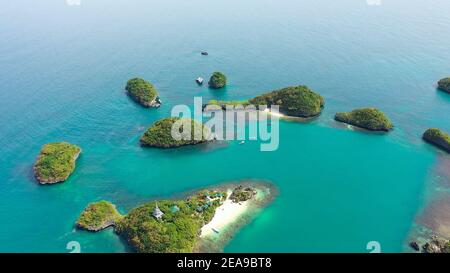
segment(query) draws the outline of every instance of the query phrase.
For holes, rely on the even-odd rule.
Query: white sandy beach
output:
[[[271,112],[272,111],[268,108],[267,108],[263,111],[269,114],[270,115],[276,116],[282,118],[286,116],[282,114],[278,112],[279,113]]]
[[[231,191],[229,191],[227,198],[221,206],[217,208],[215,214],[213,218],[209,223],[202,227],[200,237],[205,238],[203,237],[208,237],[212,235],[220,235],[221,231],[227,226],[237,220],[246,212],[249,207],[249,201],[242,202],[238,203],[233,203],[229,198]],[[219,230],[219,233],[215,232]],[[216,231],[212,230],[215,229]]]

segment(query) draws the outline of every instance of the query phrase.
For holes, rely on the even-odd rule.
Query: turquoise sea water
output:
[[[279,197],[252,222],[241,230],[224,250],[229,252],[366,252],[367,241],[379,241],[384,252],[402,252],[416,217],[433,197],[434,173],[440,158],[449,156],[422,142],[420,135],[427,127],[438,127],[450,132],[450,95],[435,90],[435,81],[450,74],[450,3],[446,0],[383,0],[380,6],[370,6],[363,0],[270,1],[266,0],[121,1],[81,0],[80,6],[68,6],[64,0],[45,0],[38,3],[22,0],[5,0],[0,6],[0,252],[67,252],[66,243],[79,240],[82,252],[123,252],[127,249],[111,230],[93,234],[74,230],[73,224],[87,203],[104,199],[112,201],[124,212],[140,202],[228,181],[255,179],[272,181],[279,189]],[[274,152],[260,152],[259,142],[249,142],[240,146],[236,141],[217,148],[191,147],[169,151],[141,148],[137,141],[147,125],[170,114],[171,107],[178,104],[192,104],[194,95],[205,99],[244,99],[266,91],[297,84],[305,84],[325,96],[326,106],[321,117],[310,123],[280,122],[280,148]],[[43,143],[62,140],[80,145],[83,151],[74,174],[64,183],[51,186],[40,186],[33,180],[31,167]],[[334,112],[373,105],[387,113],[397,128],[387,135],[375,135],[346,129],[333,121]],[[126,81],[133,76],[142,76],[155,84],[164,103],[160,109],[145,109],[132,102],[123,91]],[[199,76],[206,78],[215,70],[225,71],[230,81],[225,91],[213,91],[195,84],[194,79]],[[211,54],[206,57],[198,53],[204,49]]]

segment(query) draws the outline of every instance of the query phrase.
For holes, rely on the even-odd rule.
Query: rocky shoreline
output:
[[[161,104],[158,98],[153,99],[152,101],[148,102],[137,96],[135,96],[132,94],[128,93],[128,94],[134,101],[147,108],[157,108],[161,106]]]
[[[450,253],[450,241],[446,239],[438,237],[437,235],[432,235],[425,243],[421,245],[416,241],[412,241],[408,244],[413,250],[417,252],[428,253]]]

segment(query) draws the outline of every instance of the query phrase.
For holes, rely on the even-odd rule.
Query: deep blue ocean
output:
[[[450,4],[449,0],[381,0],[381,5],[370,5],[364,0],[190,0],[131,0],[125,1],[81,0],[80,5],[69,5],[63,0],[0,0],[0,252],[68,252],[65,245],[70,241],[80,241],[82,252],[124,252],[127,248],[111,229],[95,234],[75,230],[74,222],[88,203],[105,199],[115,203],[123,213],[146,200],[169,197],[188,191],[225,182],[249,179],[269,181],[278,187],[279,194],[275,201],[239,232],[225,248],[225,252],[368,252],[366,246],[369,241],[379,241],[382,252],[403,252],[411,235],[429,229],[450,235],[450,156],[423,142],[420,137],[427,128],[438,127],[450,133],[450,94],[436,90],[436,80],[450,76]],[[281,121],[280,126],[280,147],[275,152],[260,152],[260,143],[249,141],[240,146],[236,140],[214,149],[191,147],[173,150],[144,149],[139,146],[139,139],[145,128],[158,119],[169,116],[172,106],[180,104],[192,105],[194,95],[205,99],[246,99],[271,90],[298,84],[306,85],[325,97],[326,105],[321,117],[309,123]],[[66,182],[50,186],[41,186],[33,179],[32,166],[42,145],[54,141],[67,141],[79,145],[83,150],[74,173]],[[334,113],[369,106],[378,108],[388,114],[395,126],[395,131],[382,135],[352,130],[333,121]],[[158,109],[146,109],[132,102],[124,92],[126,81],[136,75],[152,82],[158,90],[164,105]],[[230,83],[224,90],[216,91],[195,84],[198,75],[207,79],[213,71],[224,71]],[[209,51],[208,57],[200,55],[203,50]]]

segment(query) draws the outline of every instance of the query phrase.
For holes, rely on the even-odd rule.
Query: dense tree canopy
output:
[[[119,235],[123,236],[133,249],[138,252],[153,253],[191,253],[198,239],[198,235],[201,227],[210,221],[214,215],[216,209],[226,197],[226,193],[214,191],[203,191],[185,200],[163,200],[146,203],[134,209],[117,224],[116,229]],[[159,220],[152,216],[153,211],[157,205],[164,214]],[[178,209],[174,210],[175,206]]]
[[[125,88],[131,98],[142,105],[146,107],[151,107],[156,105],[155,100],[158,94],[156,89],[151,83],[140,78],[133,78],[128,81]]]
[[[450,135],[437,128],[432,128],[427,130],[426,130],[424,134],[423,135],[423,139],[432,144],[436,145],[436,146],[445,150],[450,153]]]
[[[43,146],[34,167],[35,177],[41,183],[55,183],[65,181],[75,169],[76,164],[76,160],[81,150],[78,146],[65,142],[59,142],[55,143],[50,143]]]
[[[169,118],[165,118],[154,123],[143,135],[140,140],[142,145],[147,146],[163,148],[170,148],[188,145],[193,145],[202,143],[207,141],[210,135],[210,130],[205,126],[197,121],[190,119],[183,119],[175,117],[171,117]],[[190,140],[189,137],[189,129],[185,129],[184,124],[180,128],[180,133],[184,133],[186,139],[182,139],[178,140],[172,137],[172,129],[176,121],[182,122],[185,124],[190,124],[191,128],[190,133]]]
[[[208,83],[211,88],[219,89],[225,86],[227,82],[227,78],[226,77],[223,73],[219,72],[214,72],[210,78],[209,82]]]
[[[269,107],[272,105],[279,105],[279,112],[289,116],[300,117],[313,117],[319,115],[324,105],[324,101],[323,97],[309,89],[307,86],[292,86],[278,90],[277,90],[261,95],[249,100],[250,103],[256,106],[265,105]]]
[[[101,201],[95,203],[89,204],[87,208],[82,212],[76,224],[78,228],[85,229],[91,231],[97,231],[113,225],[123,217],[118,213],[115,206],[109,202],[105,201]]]
[[[343,122],[359,127],[374,131],[387,131],[392,130],[393,126],[391,122],[385,114],[379,110],[374,108],[364,108],[362,109],[357,109],[350,112],[344,112],[336,113],[335,118],[338,121]]]

